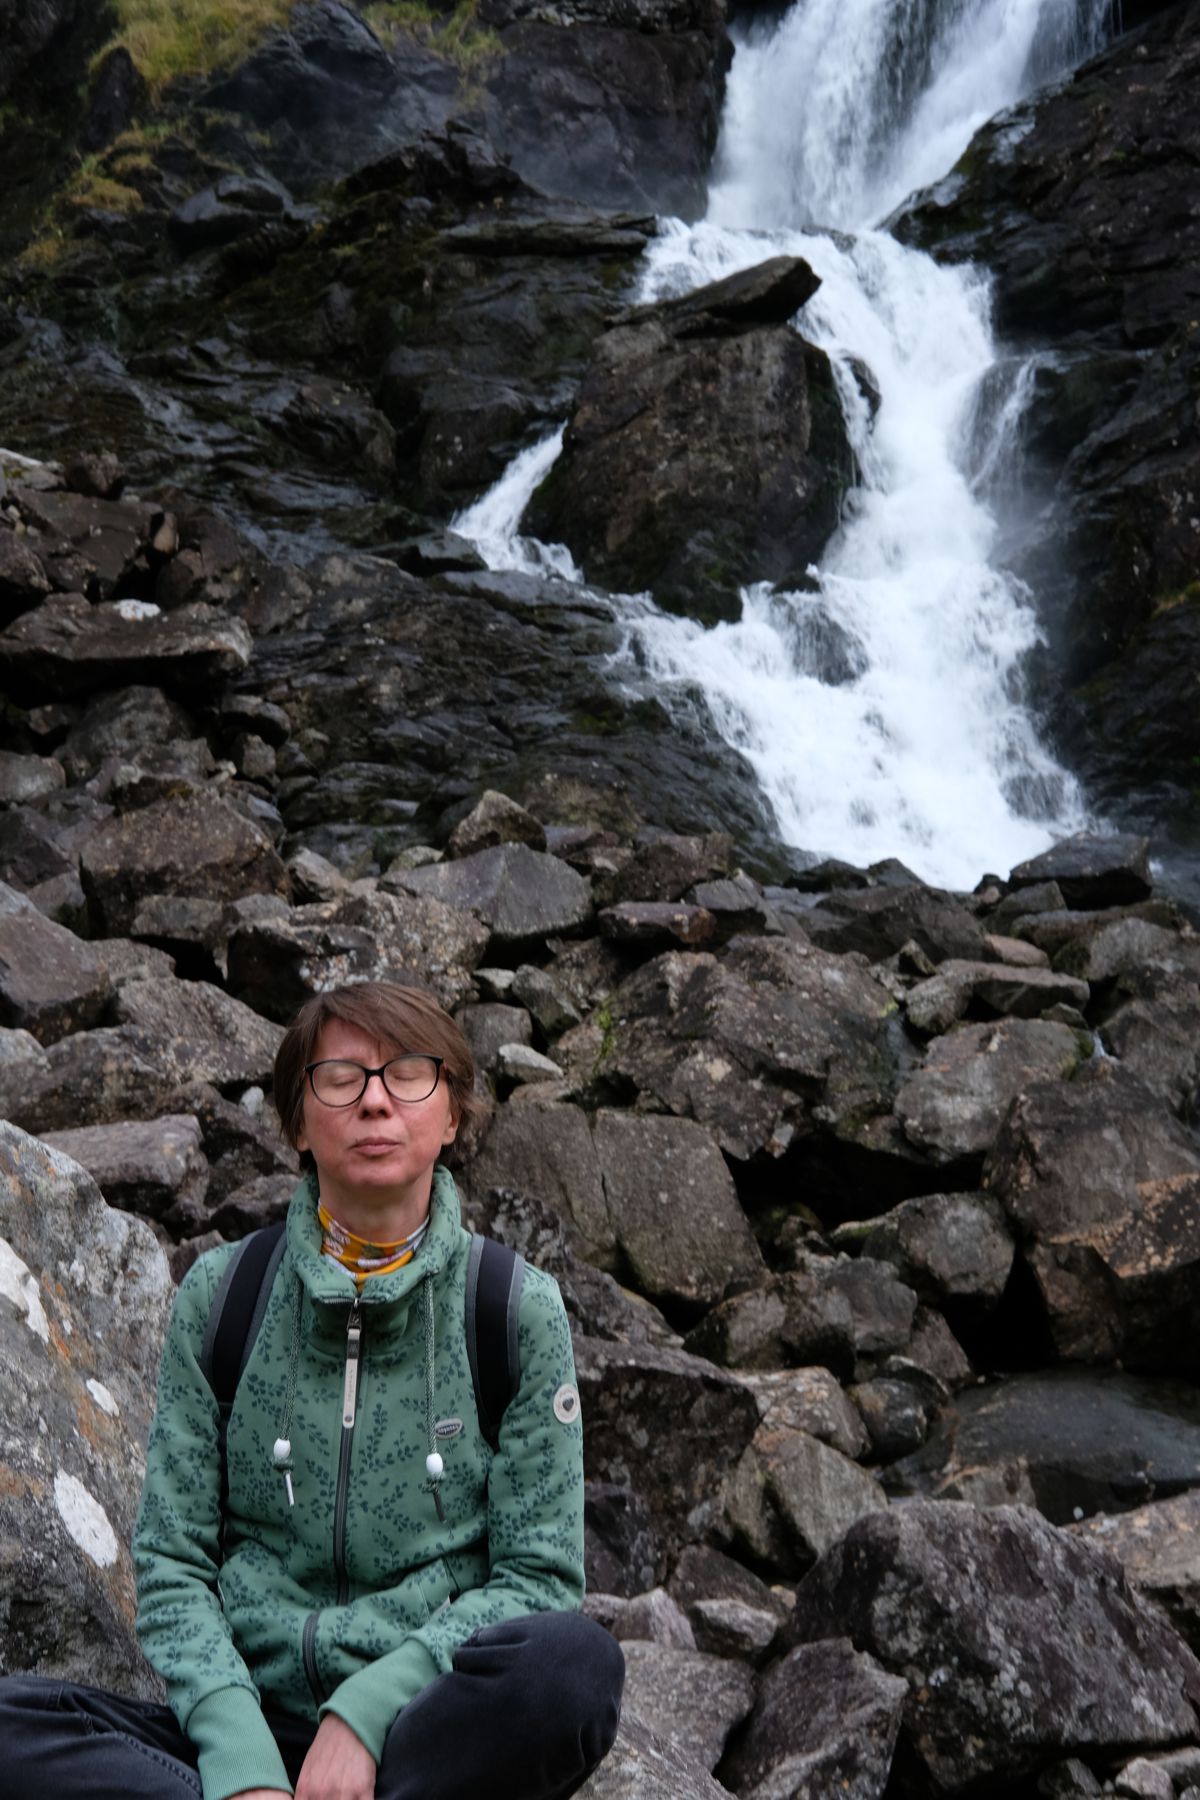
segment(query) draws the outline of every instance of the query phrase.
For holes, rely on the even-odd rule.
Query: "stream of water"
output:
[[[646,597],[626,597],[629,658],[663,696],[701,688],[717,731],[753,764],[786,844],[862,864],[898,855],[926,879],[969,888],[987,868],[1001,872],[1087,821],[1077,786],[1043,746],[1023,701],[1022,664],[1038,633],[1030,595],[994,561],[1006,468],[1014,452],[1026,379],[1018,364],[1000,383],[985,272],[940,266],[877,227],[905,196],[947,172],[983,122],[1099,47],[1111,27],[1112,0],[796,0],[781,20],[738,37],[706,220],[692,226],[666,219],[646,258],[638,299],[666,298],[781,253],[806,257],[823,284],[795,323],[830,354],[861,476],[807,593],[748,587],[740,621],[710,628],[659,613]],[[491,492],[455,522],[494,566],[579,577],[566,552],[518,535],[526,499],[558,453],[561,431],[523,454]],[[880,397],[876,410],[867,401],[854,362],[866,365]]]

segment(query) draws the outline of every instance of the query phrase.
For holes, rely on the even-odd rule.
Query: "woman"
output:
[[[138,1631],[148,1659],[166,1681],[169,1710],[70,1685],[17,1677],[0,1684],[0,1745],[17,1783],[10,1796],[131,1796],[327,1800],[567,1800],[606,1753],[615,1734],[624,1666],[616,1643],[577,1613],[583,1594],[582,1439],[568,1325],[555,1283],[527,1269],[517,1314],[520,1377],[492,1454],[479,1425],[466,1345],[465,1298],[469,1244],[452,1178],[438,1160],[474,1107],[472,1054],[455,1023],[426,993],[393,983],[341,987],[309,1000],[286,1032],[275,1063],[275,1094],[285,1132],[307,1171],[289,1206],[284,1251],[232,1405],[224,1460],[229,1494],[224,1504],[217,1406],[202,1364],[213,1298],[234,1246],[202,1255],[182,1283],[168,1330],[133,1553],[139,1589]]]

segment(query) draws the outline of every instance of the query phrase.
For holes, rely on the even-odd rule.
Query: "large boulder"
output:
[[[619,590],[652,591],[661,604],[705,619],[740,616],[739,585],[756,580],[800,582],[836,526],[841,499],[852,476],[852,459],[828,358],[786,323],[816,290],[817,278],[801,259],[779,258],[685,296],[636,311],[598,340],[558,462],[525,513],[527,528],[548,541],[566,542],[589,576]]]
[[[761,1257],[728,1169],[711,1133],[691,1121],[602,1109],[591,1117],[575,1106],[532,1098],[511,1103],[498,1111],[480,1153],[467,1171],[468,1192],[481,1199],[492,1186],[519,1190],[560,1210],[571,1223],[577,1248],[604,1266],[616,1266],[622,1252],[641,1291],[660,1300],[677,1300],[693,1307],[718,1301],[731,1286],[756,1282],[764,1273]]]
[[[698,1758],[660,1738],[629,1709],[624,1711],[614,1747],[579,1792],[579,1800],[722,1800],[728,1791],[716,1782]]]
[[[140,1656],[132,1624],[136,1604],[129,1546],[140,1485],[159,1351],[174,1290],[165,1259],[146,1224],[107,1207],[92,1179],[78,1165],[6,1123],[0,1123],[0,1418],[4,1446],[0,1496],[0,1671],[28,1670],[154,1696],[158,1685]]]
[[[45,917],[23,894],[0,882],[0,1025],[28,1031],[46,1045],[71,1032],[99,1023],[110,986],[107,970],[93,947]]]
[[[745,1800],[791,1800],[798,1796],[836,1795],[845,1800],[879,1800],[887,1785],[908,1681],[883,1669],[871,1656],[857,1654],[847,1638],[833,1638],[795,1648],[769,1670],[763,1680],[755,1710],[722,1772],[726,1784]]]
[[[722,1461],[731,1466],[751,1439],[758,1424],[758,1410],[752,1395],[733,1376],[681,1351],[644,1345],[621,1345],[587,1338],[575,1340],[576,1365],[586,1421],[585,1464],[589,1479],[619,1484],[639,1497],[653,1522],[658,1562],[653,1581],[659,1582],[685,1545],[701,1541],[716,1524],[721,1514],[720,1482],[712,1467],[713,1445],[720,1444]]]
[[[636,1092],[647,1103],[706,1124],[726,1153],[742,1161],[763,1152],[775,1158],[816,1126],[886,1111],[896,1075],[884,1024],[895,1005],[861,965],[789,939],[736,939],[720,960],[710,954],[669,952],[653,960],[624,982],[588,1023],[560,1039],[558,1055],[569,1060],[585,1093]]]
[[[81,862],[81,874],[95,935],[121,935],[128,932],[142,900],[163,892],[193,898],[230,900],[254,893],[281,894],[287,889],[284,867],[265,831],[217,796],[199,793],[180,799],[162,799],[136,811],[113,818],[86,840]]]
[[[150,1122],[131,1121],[45,1133],[42,1140],[86,1169],[109,1204],[125,1211],[156,1219],[181,1200],[196,1212],[204,1204],[209,1169],[201,1147],[201,1128],[196,1118],[190,1115],[164,1115]]]
[[[798,1588],[793,1630],[801,1644],[841,1635],[910,1685],[900,1730],[903,1753],[920,1780],[942,1794],[985,1783],[1001,1791],[1070,1754],[1102,1763],[1129,1749],[1156,1749],[1194,1740],[1200,1725],[1200,1664],[1156,1610],[1134,1593],[1117,1562],[1019,1506],[981,1512],[967,1506],[921,1503],[860,1519]]]
[[[924,1447],[889,1468],[885,1478],[889,1492],[903,1496],[918,1494],[937,1499],[963,1499],[984,1507],[1014,1500],[1034,1506],[1057,1525],[1090,1515],[1125,1512],[1157,1495],[1175,1495],[1196,1486],[1200,1461],[1200,1407],[1194,1386],[1185,1381],[1141,1377],[1113,1371],[1066,1367],[1010,1376],[1000,1382],[968,1387],[945,1404]]]
[[[888,1501],[877,1479],[840,1452],[801,1431],[762,1426],[742,1456],[727,1482],[724,1528],[735,1547],[759,1567],[768,1568],[784,1578],[796,1578],[845,1534],[852,1524],[864,1514],[887,1508]]]
[[[939,1165],[983,1154],[991,1146],[1013,1098],[1029,1084],[1055,1078],[1070,1079],[1085,1056],[1079,1035],[1062,1024],[1012,1019],[991,1024],[967,1025],[929,1042],[922,1065],[910,1075],[896,1095],[895,1112],[908,1139]]]
[[[471,991],[471,971],[481,958],[490,937],[486,927],[469,912],[434,898],[369,890],[249,918],[234,928],[229,939],[227,961],[228,986],[245,1002],[269,1017],[286,1024],[304,1001],[323,988],[345,980],[393,980],[425,986],[449,1009],[458,1006]]]
[[[623,1704],[660,1738],[697,1759],[711,1771],[718,1764],[729,1736],[754,1706],[754,1680],[749,1670],[739,1662],[690,1649],[625,1638],[622,1633],[626,1671]]]
[[[1156,1501],[1121,1515],[1102,1514],[1069,1527],[1073,1531],[1115,1556],[1136,1588],[1162,1608],[1193,1651],[1200,1655],[1200,1487],[1187,1493]]]
[[[988,1194],[936,1194],[909,1199],[875,1222],[861,1246],[864,1256],[893,1263],[901,1280],[926,1301],[984,1312],[994,1306],[1003,1294],[1012,1269],[1015,1249],[1013,1236],[999,1202]]]
[[[1052,881],[1057,884],[1069,909],[1101,908],[1132,903],[1148,897],[1152,893],[1148,839],[1129,835],[1102,836],[1083,833],[1055,844],[1051,849],[1014,867],[1009,878],[1010,888],[1021,889]]]
[[[1200,1299],[1200,1152],[1193,1137],[1136,1081],[1103,1063],[1072,1083],[1039,1084],[1016,1098],[985,1164],[984,1186],[1001,1201],[1024,1242],[1024,1254],[1034,1274],[1057,1352],[1072,1359],[1104,1362],[1120,1356],[1130,1368],[1194,1369],[1194,1322]]]
[[[26,703],[92,693],[121,684],[154,683],[186,694],[201,695],[217,682],[246,668],[253,645],[247,626],[200,603],[166,615],[155,608],[135,610],[143,604],[115,601],[92,605],[80,595],[68,594],[50,598],[34,611],[24,613],[0,635],[0,677],[8,693]]]
[[[590,884],[561,860],[524,844],[509,842],[457,859],[417,868],[397,878],[397,884],[412,895],[437,899],[455,908],[474,911],[490,929],[493,943],[504,946],[557,933],[577,931],[591,914]]]

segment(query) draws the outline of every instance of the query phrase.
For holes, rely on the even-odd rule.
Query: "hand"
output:
[[[322,1721],[304,1760],[295,1791],[295,1800],[374,1800],[377,1766],[374,1758],[351,1729],[336,1715],[328,1714]]]

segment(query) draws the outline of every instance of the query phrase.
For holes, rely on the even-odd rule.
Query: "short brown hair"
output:
[[[457,1024],[431,994],[419,988],[385,981],[347,984],[318,993],[302,1005],[280,1043],[274,1066],[274,1096],[284,1136],[294,1149],[302,1129],[306,1086],[305,1065],[310,1062],[324,1025],[335,1018],[355,1026],[398,1051],[438,1056],[460,1128],[484,1109],[474,1093],[475,1062],[469,1045]],[[314,1167],[310,1151],[300,1152],[302,1167]]]

